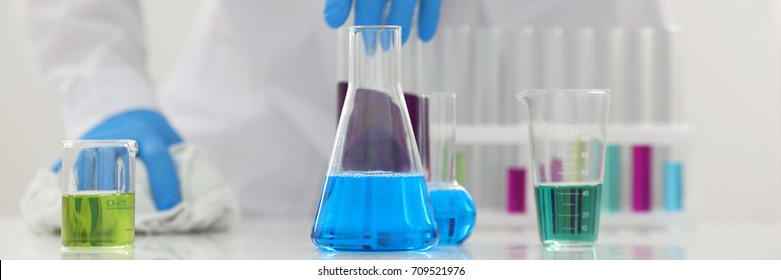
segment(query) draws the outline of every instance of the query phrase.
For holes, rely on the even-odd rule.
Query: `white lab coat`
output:
[[[199,145],[206,150],[230,184],[236,187],[243,212],[250,215],[313,215],[330,156],[336,124],[335,32],[327,27],[322,16],[323,0],[282,1],[228,0],[207,2],[198,21],[195,32],[170,80],[157,90],[147,77],[143,25],[138,2],[133,0],[30,0],[25,10],[29,24],[33,52],[40,75],[59,97],[68,138],[76,138],[110,115],[130,109],[149,108],[161,110],[185,140]],[[529,24],[538,25],[553,24],[560,20],[562,26],[583,23],[592,25],[620,23],[662,25],[668,15],[655,0],[620,1],[600,0],[586,4],[578,0],[481,1],[445,0],[442,5],[441,25],[464,23],[505,26]],[[630,15],[620,19],[609,15],[625,15],[627,7],[634,7]]]

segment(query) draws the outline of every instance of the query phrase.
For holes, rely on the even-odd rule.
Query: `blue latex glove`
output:
[[[181,138],[173,129],[164,117],[156,112],[148,110],[132,110],[111,117],[88,132],[82,139],[131,139],[137,141],[139,148],[138,157],[146,166],[149,177],[151,191],[157,210],[161,211],[171,209],[181,201],[181,194],[179,181],[172,157],[169,152],[169,146],[182,142]],[[107,150],[89,151],[86,154],[93,154],[102,157],[111,152]],[[61,161],[52,166],[53,171],[59,172],[61,165]]]
[[[355,0],[355,25],[398,25],[402,27],[402,43],[406,42],[409,35],[416,4],[419,1],[413,0]],[[418,16],[418,30],[420,38],[425,42],[430,40],[435,35],[440,13],[441,0],[420,0]],[[349,15],[352,5],[353,0],[326,0],[324,11],[324,17],[329,26],[336,28],[344,24]],[[390,1],[390,9],[387,17],[383,19],[385,7],[388,1]]]

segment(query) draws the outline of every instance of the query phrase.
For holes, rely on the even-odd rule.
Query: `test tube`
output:
[[[442,53],[442,83],[441,87],[444,92],[456,92],[458,100],[464,100],[457,104],[457,123],[464,124],[472,124],[474,119],[472,85],[473,71],[471,63],[472,51],[472,28],[466,24],[459,26],[449,26],[445,28],[443,36]]]
[[[537,88],[535,67],[537,63],[536,49],[535,45],[536,41],[534,37],[536,33],[534,28],[530,26],[522,26],[522,27],[514,29],[509,32],[509,38],[507,56],[506,60],[508,63],[503,77],[507,88],[505,92],[513,93],[532,88]],[[508,124],[518,124],[526,121],[526,116],[522,114],[515,102],[511,102],[514,98],[512,94],[502,95],[500,102],[504,105],[503,110],[504,114],[504,122]]]
[[[639,105],[637,109],[640,113],[639,120],[642,124],[647,124],[653,121],[653,104],[654,82],[653,78],[654,60],[654,30],[650,27],[644,27],[638,31],[638,42],[637,46],[638,54],[638,73]],[[653,149],[651,145],[642,143],[637,143],[632,148],[632,167],[633,201],[632,208],[634,212],[641,213],[651,211],[652,207]]]
[[[418,65],[417,61],[421,57],[417,54],[419,50],[417,46],[420,42],[417,36],[410,36],[401,49],[402,58],[401,65],[402,69],[401,82],[403,86],[404,96],[414,133],[420,149],[422,149],[421,145],[425,145],[426,142],[420,140],[428,137],[422,134],[427,132],[421,129],[421,125],[426,119],[424,107],[426,104],[422,99],[419,92],[418,71]],[[415,27],[413,22],[413,28]]]
[[[435,91],[443,92],[455,92],[459,101],[457,102],[456,121],[459,125],[464,124],[473,124],[472,85],[472,42],[473,28],[468,25],[448,25],[443,28],[441,36],[437,36],[440,44],[436,50],[439,54],[439,61],[441,68],[437,76],[441,84]],[[480,166],[480,162],[475,160],[474,145],[457,146],[457,165],[464,169],[462,173],[458,171],[457,176],[461,177],[459,181],[471,187],[470,191],[476,203],[483,203],[481,197],[484,187],[477,178],[476,166]],[[484,206],[481,204],[477,207]]]
[[[472,107],[474,109],[473,120],[475,124],[486,125],[497,125],[501,118],[500,102],[501,80],[501,41],[503,33],[499,28],[486,27],[476,29],[474,56],[474,75]],[[502,209],[504,204],[502,188],[504,180],[502,174],[504,158],[500,145],[479,145],[475,147],[476,151],[474,159],[479,161],[472,168],[479,183],[483,186],[484,194],[483,199],[489,207]]]
[[[541,51],[537,46],[540,40],[536,39],[539,32],[531,26],[524,26],[512,32],[508,51],[509,57],[509,66],[508,64],[505,78],[508,83],[508,92],[518,92],[529,89],[539,87],[539,71],[537,71],[537,67],[541,61],[538,55]],[[511,94],[502,99],[502,103],[506,104],[506,116],[508,124],[517,124],[526,122],[527,116],[522,114],[517,105],[506,101],[515,99]]]
[[[573,53],[574,55],[571,79],[571,88],[596,88],[595,69],[595,63],[596,55],[594,30],[591,28],[582,28],[573,34],[575,40],[573,45],[575,49]]]
[[[666,45],[667,37],[667,32],[662,28],[659,29],[650,27],[646,27],[654,32],[652,41],[653,47],[652,51],[651,80],[652,87],[651,110],[651,117],[650,122],[656,125],[660,125],[669,123],[670,117],[668,110],[669,98],[668,76],[667,71],[668,67],[666,58],[668,54]],[[660,211],[664,206],[665,162],[667,161],[670,147],[665,145],[656,145],[653,150],[652,160],[653,164],[652,173],[652,207],[653,211]]]
[[[414,63],[408,66],[414,66],[414,77],[410,78],[403,72],[402,80],[407,79],[411,79],[414,81],[416,90],[421,93],[430,92],[438,92],[442,87],[442,75],[443,68],[441,58],[442,41],[441,36],[436,36],[427,42],[418,41],[417,44],[411,45],[417,50],[412,54],[415,58]],[[428,151],[428,135],[417,138],[421,157],[425,159],[429,158]],[[428,121],[427,107],[420,108],[424,115],[419,121]],[[402,49],[402,59],[405,61],[410,54],[403,53],[410,50]],[[429,173],[431,167],[429,162],[423,161],[424,167]],[[419,130],[416,134],[423,134]],[[406,68],[408,63],[403,62]],[[418,130],[423,127],[419,124]],[[427,103],[423,100],[423,104]]]
[[[523,26],[511,31],[508,52],[510,62],[505,73],[505,79],[508,88],[507,92],[518,92],[528,89],[537,88],[537,71],[535,71],[538,62],[536,53],[537,49],[535,45],[538,41],[534,39],[537,33],[532,26]],[[519,145],[513,145],[506,154],[510,156],[507,169],[506,194],[507,206],[506,210],[510,213],[526,213],[527,187],[530,179],[527,175],[526,165],[522,164],[527,158],[524,151],[526,148]],[[506,105],[505,116],[508,125],[519,125],[527,121],[525,114],[521,114],[518,105],[503,99],[501,103]]]
[[[667,212],[679,212],[683,210],[683,162],[676,160],[669,160],[665,162],[664,169],[665,184],[664,201],[664,210]]]
[[[560,27],[553,27],[545,31],[542,43],[542,55],[543,59],[542,64],[542,88],[565,88],[564,81],[565,81],[564,60],[564,30]]]
[[[401,82],[404,87],[404,92],[409,94],[422,95],[420,91],[419,82],[418,80],[420,75],[418,72],[420,70],[418,60],[423,57],[417,53],[421,51],[418,46],[421,42],[418,36],[410,35],[401,49],[402,61],[401,65],[402,67]],[[412,26],[413,30],[416,29],[416,24],[413,22]]]
[[[556,88],[566,88],[565,84],[566,76],[564,69],[564,31],[561,27],[555,26],[548,29],[544,32],[541,44],[542,58],[541,66],[542,70],[541,84],[543,88],[555,89]],[[552,180],[560,181],[564,179],[556,177],[561,177],[562,165],[561,159],[555,158],[551,158],[552,162],[549,167],[551,168],[550,173],[553,177]]]
[[[506,211],[509,213],[526,213],[526,169],[522,167],[509,167],[507,174],[507,186]]]
[[[444,90],[443,74],[445,66],[442,58],[443,54],[443,46],[446,34],[451,32],[452,27],[444,26],[441,31],[441,35],[433,37],[430,41],[417,44],[416,58],[417,68],[417,89],[421,92],[440,92]]]
[[[669,106],[670,123],[677,124],[682,122],[684,110],[683,104],[684,96],[680,86],[682,77],[681,61],[680,30],[679,26],[671,26],[667,34],[667,40],[666,44],[667,52],[667,81],[669,96]],[[664,205],[663,209],[667,212],[678,212],[682,211],[684,206],[683,202],[684,172],[683,156],[680,148],[671,148],[668,160],[664,163]]]
[[[620,124],[624,122],[624,97],[626,93],[625,77],[626,69],[626,33],[624,28],[619,27],[610,30],[605,38],[605,57],[607,70],[605,74],[605,78],[608,88],[612,89],[611,103],[610,124]],[[601,206],[606,213],[615,213],[621,211],[623,187],[628,186],[622,183],[622,159],[621,152],[622,148],[619,144],[608,143],[606,147],[603,201]]]
[[[597,88],[595,76],[596,58],[595,37],[594,30],[589,27],[584,27],[569,33],[573,43],[567,44],[572,48],[571,55],[572,55],[570,71],[569,80],[570,88]],[[595,141],[590,142],[581,142],[574,146],[578,149],[577,153],[582,153],[591,150],[599,150],[602,148],[589,146],[601,145]],[[601,172],[601,170],[592,169],[590,172]],[[598,157],[592,157],[591,160],[598,160]],[[580,165],[588,164],[581,162]],[[593,165],[598,165],[598,162]]]
[[[336,121],[338,123],[346,96],[348,88],[348,78],[349,73],[348,63],[349,65],[348,56],[349,51],[348,44],[348,37],[349,33],[346,28],[341,28],[336,30],[337,36],[336,58],[337,88],[337,102]]]

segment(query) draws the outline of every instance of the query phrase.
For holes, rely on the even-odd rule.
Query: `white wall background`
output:
[[[24,28],[19,19],[15,2],[5,0],[0,3],[0,213],[18,213],[18,206],[22,193],[37,168],[51,165],[61,149],[58,143],[64,134],[58,107],[52,95],[47,94],[34,75],[26,48],[26,40]]]
[[[779,17],[776,1],[760,1],[699,0],[695,1],[672,1],[679,21],[686,31],[685,85],[687,118],[696,132],[689,154],[693,160],[687,171],[695,192],[697,216],[701,219],[760,220],[781,221],[781,154],[779,134],[781,130],[779,110],[779,47],[777,39],[779,35],[776,22]]]
[[[781,61],[778,57],[781,5],[771,0],[736,1],[724,0],[671,1],[678,20],[685,29],[685,84],[687,119],[696,132],[689,154],[692,160],[686,168],[690,180],[696,218],[700,220],[781,220],[781,101],[778,84]],[[36,169],[48,167],[59,155],[63,131],[56,100],[36,81],[27,50],[25,29],[12,1],[5,0],[0,3],[0,215],[17,215],[19,199]],[[147,24],[150,75],[157,84],[164,79],[174,64],[189,35],[202,1],[177,0],[173,1],[143,0],[142,4]]]

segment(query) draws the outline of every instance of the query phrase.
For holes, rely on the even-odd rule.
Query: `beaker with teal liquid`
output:
[[[350,26],[349,81],[346,98],[340,117],[332,153],[311,235],[313,243],[320,248],[327,250],[368,251],[396,251],[425,250],[437,244],[438,234],[418,149],[400,84],[401,70],[401,28],[397,26]]]
[[[550,90],[533,90],[521,92],[516,96],[528,107],[529,117],[529,132],[535,188],[535,199],[537,207],[539,232],[542,243],[547,246],[561,247],[578,246],[591,246],[598,238],[600,207],[604,168],[604,160],[609,101],[609,91],[602,89],[552,89]]]

